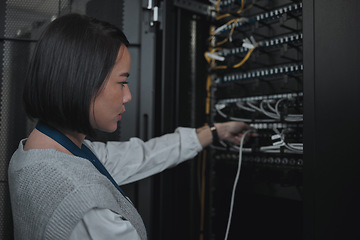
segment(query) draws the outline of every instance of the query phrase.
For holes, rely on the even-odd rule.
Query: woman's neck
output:
[[[63,130],[58,130],[60,131],[74,143],[80,148],[81,148],[81,146],[86,136],[86,135],[81,133],[69,131]]]
[[[44,134],[35,128],[31,133],[25,143],[24,150],[26,151],[32,149],[55,149],[62,152],[72,155],[74,155],[73,154],[60,144],[48,136]],[[75,144],[80,148],[86,136],[85,134],[69,131],[67,131],[59,130]]]

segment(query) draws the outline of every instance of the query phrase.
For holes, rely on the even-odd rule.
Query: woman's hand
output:
[[[217,123],[213,124],[216,128],[216,129],[219,139],[228,142],[238,145],[239,145],[242,137],[244,133],[248,130],[252,129],[249,125],[243,122],[229,121],[231,122]],[[245,141],[250,137],[249,133],[246,137]]]
[[[243,122],[231,121],[229,122],[219,123],[215,123],[214,125],[216,129],[215,131],[217,132],[219,139],[220,140],[232,143],[237,145],[240,144],[240,143],[242,136],[247,130],[252,129],[249,125]],[[213,141],[213,136],[209,127],[210,126],[205,126],[200,128],[196,130],[201,146],[205,147],[212,143]],[[249,133],[246,137],[247,140],[250,135]]]

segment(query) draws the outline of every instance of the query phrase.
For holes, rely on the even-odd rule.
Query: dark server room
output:
[[[83,0],[0,0],[0,239],[58,239],[243,240],[275,239],[280,240],[360,240],[360,160],[358,150],[360,127],[360,82],[360,0]],[[114,110],[116,119],[108,117]]]

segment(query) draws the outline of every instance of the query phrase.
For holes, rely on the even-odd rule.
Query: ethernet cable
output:
[[[254,120],[252,119],[240,118],[229,116],[221,111],[221,109],[225,108],[226,105],[224,104],[216,104],[215,107],[216,112],[221,116],[227,119],[234,120],[234,121],[251,122]],[[275,122],[275,119],[256,119],[256,122],[267,122],[265,123],[271,122]]]
[[[246,0],[242,0],[241,2],[241,6],[236,12],[236,14],[240,14],[245,11],[252,7],[252,5],[248,6],[245,10],[244,6],[245,8],[245,4]],[[219,20],[224,18],[233,16],[233,15],[229,13],[224,13],[226,14],[218,15],[216,16],[216,20]],[[211,0],[210,2],[212,2]]]
[[[272,136],[272,139],[280,139],[280,140],[276,145],[280,146],[279,147],[283,146],[289,150],[290,151],[297,153],[303,153],[303,143],[287,143],[285,142],[284,133],[284,129],[281,133],[277,128],[274,127],[273,129],[276,134]]]
[[[236,106],[241,109],[244,110],[248,111],[253,112],[257,111],[272,119],[276,120],[280,120],[281,119],[281,115],[279,109],[279,103],[286,99],[285,98],[281,98],[283,99],[278,100],[276,104],[275,108],[271,106],[270,102],[272,102],[272,100],[262,100],[259,105],[261,105],[259,107],[255,105],[252,101],[247,101],[245,102],[248,107],[247,107],[240,101],[236,102]],[[303,121],[303,115],[301,114],[289,114],[285,116],[284,120],[290,122],[299,122]],[[267,111],[264,107],[265,102],[269,108],[272,112]],[[225,114],[218,111],[219,114],[224,117]],[[218,106],[219,110],[220,110],[225,107],[225,106],[221,108]],[[259,121],[264,122],[264,120]],[[269,122],[270,121],[265,121],[265,122]]]
[[[284,132],[287,129],[283,129],[281,133],[275,126],[272,130],[276,133],[270,138],[274,141],[275,140],[280,140],[278,141],[273,143],[273,145],[259,147],[258,151],[260,152],[271,153],[279,153],[281,152],[281,148],[284,147],[286,148],[287,152],[289,152],[297,154],[302,154],[303,152],[303,143],[287,143],[285,140],[284,136]],[[243,148],[242,151],[251,152],[252,152],[252,148]],[[230,147],[234,150],[239,151],[240,149],[236,146],[235,146]],[[226,151],[226,148],[221,149]]]
[[[277,113],[275,108],[270,104],[272,101],[273,100],[268,100],[267,102],[266,100],[267,106],[268,108],[275,113]]]
[[[248,51],[243,59],[238,63],[231,66],[233,68],[238,68],[242,66],[250,57],[255,48],[259,46],[259,45],[255,40],[253,36],[250,36],[250,39],[247,38],[243,39],[243,42],[242,47],[247,48],[248,50]],[[228,67],[224,65],[222,65],[214,67],[214,69],[225,69]],[[228,38],[230,42],[232,41],[231,38],[233,32],[233,28],[232,31],[230,33],[229,38]],[[235,22],[234,25],[232,26],[235,26]],[[237,21],[236,19],[235,21]]]
[[[275,109],[274,108],[275,112],[276,113],[272,113],[265,110],[264,105],[265,101],[267,102],[267,105],[271,108],[269,109],[273,109],[270,104],[269,101],[269,100],[263,100],[260,104],[260,108],[262,113],[269,117],[280,120],[281,116],[279,111]],[[301,114],[287,114],[284,120],[290,122],[299,122],[303,121],[303,115]],[[283,100],[282,98],[281,100]]]
[[[303,115],[299,114],[289,114],[288,117],[289,117],[293,120],[295,120],[302,121],[303,119]],[[279,105],[281,102],[285,100],[285,98],[282,99],[279,100],[279,102],[278,100],[275,106],[275,110],[278,115],[280,116]]]
[[[234,120],[234,121],[251,122],[253,121],[253,119],[241,118],[240,118],[229,116],[220,110],[226,106],[222,106],[222,104],[216,104],[215,107],[217,113],[221,116],[227,119]],[[268,123],[277,121],[274,119],[256,119],[256,122],[263,122]]]
[[[303,115],[301,114],[290,114],[286,116],[285,120],[291,122],[299,122],[303,121]],[[283,99],[278,100],[275,105],[275,111],[278,116],[280,116],[279,105],[282,101],[286,100],[286,98],[281,98]]]
[[[237,107],[243,110],[249,111],[252,112],[256,112],[256,110],[252,108],[246,107],[243,103],[243,101],[237,101],[236,104]]]
[[[220,61],[224,61],[226,59],[222,56],[218,55],[217,51],[219,50],[223,50],[220,48],[212,48],[212,49],[206,52],[205,52],[204,56],[206,60],[211,66],[214,65],[215,61],[216,60]]]
[[[268,153],[281,153],[281,147],[285,147],[287,149],[283,152],[289,153],[302,154],[303,152],[303,144],[301,143],[284,143],[277,145],[261,146],[258,150],[259,152]],[[243,148],[243,152],[251,152],[254,151],[250,148]],[[236,146],[232,146],[231,149],[235,150],[233,151],[238,151],[239,149],[240,148]],[[217,150],[226,150],[226,148],[218,147],[217,146]]]
[[[227,227],[224,240],[227,240],[230,228],[232,215],[235,197],[236,187],[239,179],[241,167],[242,159],[242,153],[243,145],[246,135],[250,133],[255,131],[252,129],[245,131],[240,141],[239,152],[239,159],[238,168],[234,183],[232,193],[230,206],[230,210],[228,220]]]

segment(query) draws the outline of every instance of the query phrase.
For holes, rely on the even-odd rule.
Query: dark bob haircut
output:
[[[95,132],[90,123],[90,104],[113,68],[121,45],[128,47],[129,43],[123,32],[113,25],[87,16],[76,14],[68,14],[56,19],[48,25],[38,41],[30,63],[25,83],[23,97],[25,110],[30,118],[42,121],[59,128],[78,132],[93,136]]]

